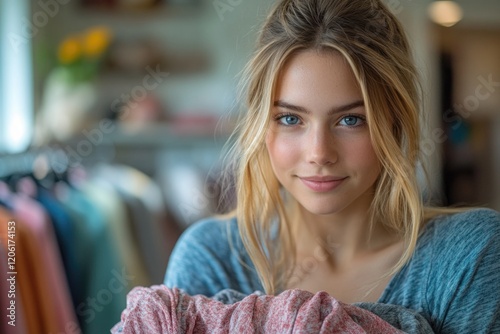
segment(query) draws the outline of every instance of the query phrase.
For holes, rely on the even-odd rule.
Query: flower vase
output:
[[[42,99],[42,105],[38,116],[37,127],[39,131],[38,141],[46,143],[54,141],[64,142],[80,134],[85,128],[90,119],[97,100],[97,93],[95,85],[90,81],[78,81],[72,80],[70,71],[64,68],[56,68],[49,76],[46,82]]]

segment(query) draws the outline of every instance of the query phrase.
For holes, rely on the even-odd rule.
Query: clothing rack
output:
[[[144,173],[125,165],[96,163],[110,160],[109,150],[99,148],[79,161],[72,157],[70,147],[49,146],[38,148],[32,148],[24,152],[0,156],[0,238],[0,267],[6,264],[5,250],[7,233],[6,222],[16,221],[16,244],[19,248],[17,266],[24,266],[23,275],[19,275],[16,290],[18,301],[19,323],[25,326],[14,333],[69,332],[80,326],[83,334],[107,332],[119,319],[121,311],[125,308],[125,295],[135,285],[161,284],[169,254],[180,232],[175,221],[167,214],[158,185]],[[90,301],[98,300],[96,309]],[[6,284],[0,284],[0,291],[4,290]],[[6,305],[0,297],[0,306]],[[0,332],[5,332],[4,327],[0,326]],[[72,172],[82,170],[83,174]]]
[[[37,178],[42,178],[51,171],[60,174],[65,173],[68,169],[68,158],[66,154],[62,149],[53,147],[45,147],[43,148],[33,149],[20,153],[5,155],[0,156],[0,178],[5,178],[15,174],[29,174],[33,173]]]
[[[56,143],[41,147],[31,147],[24,152],[12,154],[6,154],[0,155],[0,178],[8,177],[14,174],[29,174],[33,173],[36,178],[42,178],[49,173],[52,172],[58,175],[62,175],[72,168],[77,167],[88,167],[93,166],[100,162],[111,163],[115,155],[115,149],[113,145],[109,143],[97,145],[92,145],[83,138],[75,138],[65,143]]]

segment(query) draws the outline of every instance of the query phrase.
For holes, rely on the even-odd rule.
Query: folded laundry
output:
[[[190,296],[176,288],[170,289],[163,285],[149,287],[136,287],[128,295],[127,308],[123,311],[120,322],[112,328],[111,333],[194,333],[320,333],[403,333],[400,329],[396,328],[375,314],[363,308],[340,302],[325,292],[312,293],[301,290],[287,290],[276,296],[255,293],[231,304],[225,304],[221,301],[201,295]]]

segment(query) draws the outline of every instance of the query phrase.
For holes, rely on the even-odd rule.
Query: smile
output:
[[[300,179],[307,187],[316,192],[326,192],[331,191],[341,185],[343,181],[347,179],[347,177],[340,178],[336,177],[299,177]]]

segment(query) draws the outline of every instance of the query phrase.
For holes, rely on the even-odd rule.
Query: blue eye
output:
[[[359,126],[364,124],[365,120],[361,117],[352,115],[350,115],[342,118],[339,124],[344,126],[353,127]]]
[[[299,122],[300,121],[298,117],[293,115],[284,115],[277,118],[280,124],[287,125],[297,125]]]

